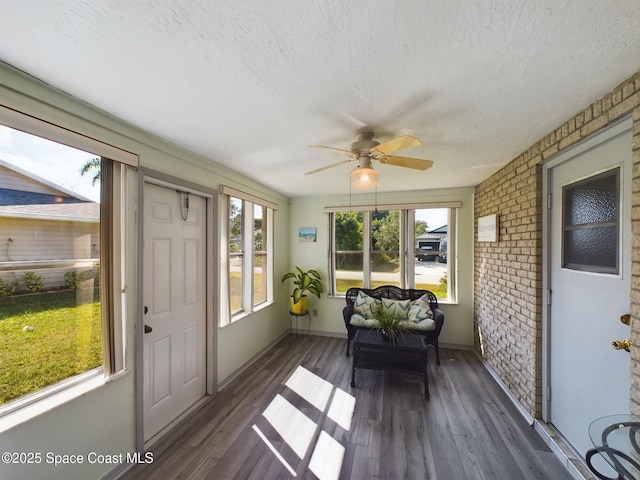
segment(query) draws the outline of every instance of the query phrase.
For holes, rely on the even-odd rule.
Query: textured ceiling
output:
[[[313,143],[347,149],[359,130],[372,130],[380,143],[405,133],[419,137],[425,145],[397,154],[434,160],[433,168],[423,172],[373,163],[380,174],[379,191],[412,190],[476,185],[529,146],[640,69],[640,2],[636,0],[547,0],[442,1],[336,0],[210,1],[142,0],[0,0],[0,59],[119,118],[253,178],[289,196],[348,193],[351,162],[307,177],[304,172],[345,159],[340,153],[307,147]]]

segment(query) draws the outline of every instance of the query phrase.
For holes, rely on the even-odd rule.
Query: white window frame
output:
[[[269,201],[224,185],[220,187],[222,199],[220,203],[224,209],[221,225],[221,277],[220,328],[274,303],[274,215],[279,205]],[[238,310],[231,312],[229,226],[230,198],[239,199],[242,203],[243,228],[242,247],[242,307]],[[263,207],[263,229],[267,232],[263,239],[264,252],[266,252],[265,266],[266,270],[264,276],[267,282],[266,289],[266,299],[254,300],[254,264],[255,254],[253,229],[254,225],[254,206]]]
[[[363,259],[370,259],[371,212],[378,210],[400,210],[400,270],[401,288],[415,288],[415,265],[413,261],[415,240],[415,210],[448,208],[447,259],[447,299],[441,299],[442,303],[455,303],[457,299],[457,257],[456,253],[457,237],[457,209],[462,208],[462,202],[455,202],[445,202],[417,204],[395,204],[348,207],[326,207],[325,211],[328,215],[330,237],[329,256],[329,296],[343,297],[344,293],[336,291],[335,256],[336,251],[335,226],[335,213],[341,212],[356,211],[363,213]],[[370,288],[371,282],[371,261],[363,261],[363,288]]]
[[[124,309],[126,305],[125,272],[126,255],[124,249],[129,225],[128,212],[123,206],[128,205],[127,199],[131,191],[132,174],[125,166],[137,168],[139,156],[96,139],[7,107],[0,104],[0,124],[16,130],[85,151],[113,161],[113,180],[110,192],[106,192],[101,203],[100,223],[111,222],[111,250],[106,258],[101,252],[101,262],[108,257],[109,267],[101,263],[101,304],[103,347],[103,357],[102,366],[68,378],[10,402],[0,408],[0,433],[12,428],[58,406],[101,386],[126,372],[125,359]],[[105,198],[109,199],[110,205],[101,206]]]

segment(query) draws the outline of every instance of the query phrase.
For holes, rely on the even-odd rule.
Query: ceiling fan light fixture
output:
[[[372,168],[368,167],[358,167],[351,172],[350,177],[351,181],[351,185],[356,188],[362,190],[367,190],[377,185],[378,181],[378,172]]]

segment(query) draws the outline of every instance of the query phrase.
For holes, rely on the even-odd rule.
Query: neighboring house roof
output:
[[[59,192],[62,196],[75,198],[80,201],[92,202],[92,200],[57,184],[21,168],[0,158],[0,166],[4,167],[18,174],[28,178],[34,181],[42,184]]]
[[[32,192],[2,188],[0,188],[0,206],[17,205],[51,204],[72,203],[77,203],[84,202],[86,201],[73,197]]]
[[[0,206],[0,217],[29,218],[48,220],[55,220],[85,222],[99,222],[100,204],[93,202],[83,202],[81,203],[43,204],[37,205],[22,205]]]
[[[5,188],[0,188],[0,216],[5,217],[84,222],[99,222],[100,205],[80,195],[0,159],[0,166],[12,171],[17,176],[27,177],[32,183],[37,182],[49,188],[45,191],[56,193],[47,193]]]
[[[416,237],[416,241],[421,240],[440,240],[443,236],[447,234],[447,225],[445,225],[429,231],[423,234]]]
[[[443,225],[443,226],[437,228],[429,231],[428,233],[433,234],[447,234],[447,225]]]

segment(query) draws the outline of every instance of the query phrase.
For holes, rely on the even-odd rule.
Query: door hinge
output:
[[[547,208],[550,209],[551,209],[552,205],[552,195],[550,194],[548,194],[547,199]]]
[[[552,291],[550,288],[547,292],[547,305],[551,305],[552,301],[551,299],[552,297]]]
[[[547,388],[547,401],[551,401],[551,388],[549,385]]]

